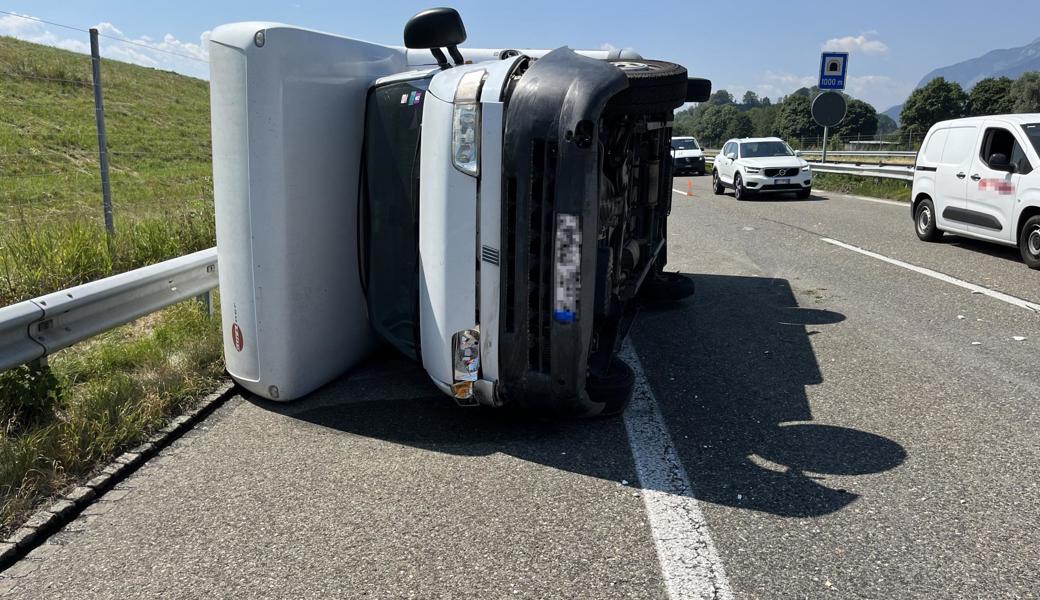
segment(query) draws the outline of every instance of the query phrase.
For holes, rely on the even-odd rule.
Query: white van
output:
[[[938,241],[944,232],[1019,247],[1024,262],[1031,268],[1040,270],[1040,170],[1040,114],[1016,114],[966,118],[939,122],[929,130],[916,159],[912,195],[912,213],[918,238],[925,241]]]

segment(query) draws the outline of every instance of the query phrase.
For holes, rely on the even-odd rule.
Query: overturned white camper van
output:
[[[670,128],[673,108],[708,95],[710,83],[688,79],[684,67],[645,59],[629,51],[458,49],[466,34],[456,11],[432,8],[406,24],[404,49],[272,23],[238,23],[214,29],[210,43],[214,178],[225,354],[228,371],[244,388],[269,399],[288,400],[304,395],[346,371],[378,343],[387,342],[423,365],[436,385],[461,402],[497,406],[509,403],[566,414],[593,414],[621,410],[631,393],[632,371],[615,356],[634,315],[636,292],[676,298],[693,292],[688,283],[663,275],[667,218],[671,195]]]

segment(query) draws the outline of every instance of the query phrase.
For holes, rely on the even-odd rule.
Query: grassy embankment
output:
[[[911,190],[911,183],[898,180],[852,176],[840,174],[822,173],[814,173],[814,188],[840,193],[909,202]]]
[[[207,82],[113,61],[102,65],[117,236],[109,242],[103,224],[89,57],[0,37],[0,306],[212,246],[214,238]],[[218,384],[222,374],[219,321],[207,319],[199,304],[190,301],[163,311],[52,356],[51,368],[36,372],[26,367],[0,375],[0,531],[10,528],[47,497],[82,478],[123,449],[134,445]]]

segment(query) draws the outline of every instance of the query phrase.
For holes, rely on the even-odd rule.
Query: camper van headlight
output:
[[[555,244],[556,269],[555,286],[554,319],[561,323],[572,323],[577,319],[578,301],[580,285],[581,234],[579,218],[575,215],[559,214],[557,218]]]
[[[452,348],[454,378],[455,382],[472,382],[478,379],[480,367],[480,341],[479,328],[475,328],[460,331],[453,335]]]
[[[452,158],[454,166],[465,173],[474,176],[479,175],[480,133],[480,110],[479,95],[486,73],[483,69],[463,74],[457,87],[454,101],[452,139]]]

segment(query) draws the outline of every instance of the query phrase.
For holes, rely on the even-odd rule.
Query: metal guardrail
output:
[[[807,161],[814,172],[841,174],[856,176],[882,178],[913,182],[913,165],[867,165],[852,163],[817,162]],[[712,163],[715,157],[706,155],[705,159],[706,163]]]
[[[215,247],[205,250],[0,308],[0,371],[45,358],[51,354],[123,324],[189,298],[206,295],[218,286],[217,254]]]

